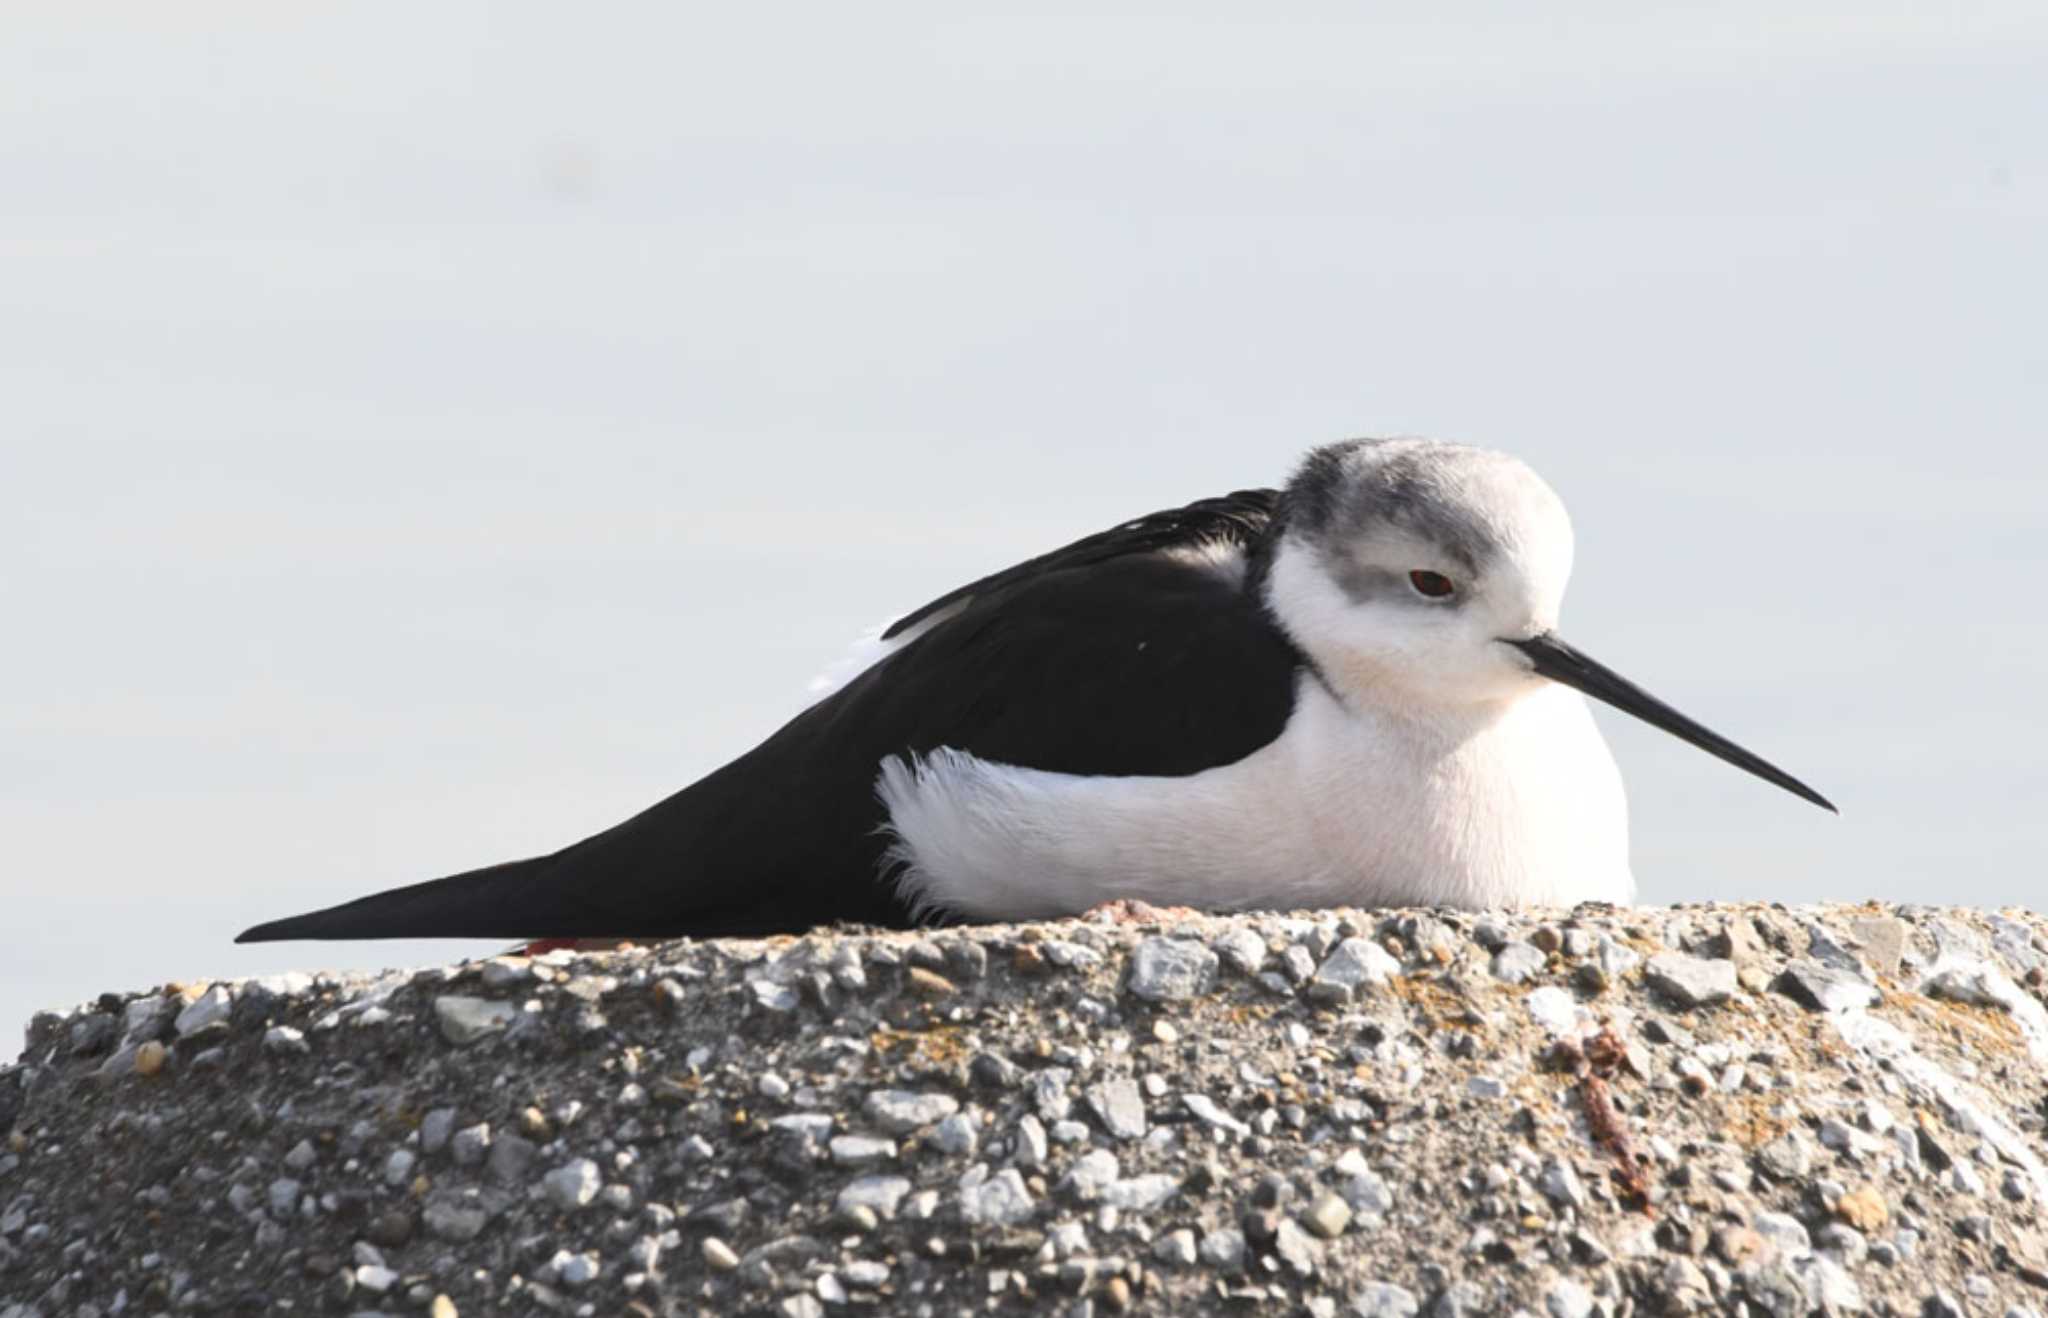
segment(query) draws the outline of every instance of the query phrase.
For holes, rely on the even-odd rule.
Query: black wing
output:
[[[1268,530],[1276,494],[1260,489],[1131,521],[945,595],[895,623],[884,636],[899,636],[928,619],[940,620],[741,757],[624,823],[556,853],[403,888],[251,929],[238,940],[430,936],[583,937],[748,934],[799,930],[837,919],[902,926],[910,914],[878,872],[886,840],[874,782],[885,757],[952,747],[988,760],[1059,772],[1117,775],[1186,775],[1240,759],[1276,738],[1291,712],[1299,655],[1237,576],[1175,551],[1215,543],[1252,553]]]

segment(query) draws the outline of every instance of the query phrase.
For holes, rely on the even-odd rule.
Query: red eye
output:
[[[1425,570],[1410,571],[1409,578],[1413,587],[1418,593],[1431,598],[1441,598],[1454,594],[1455,586],[1451,579],[1439,573]]]

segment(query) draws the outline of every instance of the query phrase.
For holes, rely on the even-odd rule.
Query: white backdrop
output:
[[[1307,445],[1357,433],[1430,433],[1518,451],[1565,494],[1581,536],[1566,632],[1587,650],[1834,796],[1839,821],[1636,724],[1607,720],[1631,787],[1643,897],[2028,902],[2040,877],[2043,523],[2048,211],[2048,11],[2037,5],[1580,6],[1577,19],[1479,5],[1082,7],[974,17],[960,6],[119,3],[13,3],[0,21],[0,909],[0,1021],[111,989],[296,966],[419,962],[487,947],[436,943],[232,948],[241,926],[401,882],[559,846],[633,812],[747,747],[800,705],[804,682],[860,630],[961,580],[1141,511],[1282,476]]]

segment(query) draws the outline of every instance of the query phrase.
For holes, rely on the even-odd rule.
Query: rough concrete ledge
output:
[[[179,1313],[678,1314],[1258,1313],[1626,1315],[1668,1313],[1995,1315],[2036,1311],[2048,1281],[2039,1211],[2048,1194],[2043,1118],[2048,928],[2038,915],[1950,909],[1747,906],[1553,912],[1347,911],[816,935],[482,961],[371,978],[306,975],[108,995],[71,1015],[38,1015],[20,1062],[0,1071],[0,1316]]]

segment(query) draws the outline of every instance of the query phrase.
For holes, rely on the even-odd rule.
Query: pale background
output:
[[[0,1028],[104,990],[305,966],[425,963],[487,944],[230,945],[243,925],[438,873],[551,849],[623,817],[744,749],[798,707],[806,679],[862,629],[961,580],[1153,507],[1280,478],[1305,446],[1354,433],[1434,433],[1520,452],[1566,495],[1581,536],[1566,634],[1656,692],[1833,794],[1839,821],[1619,716],[1606,721],[1631,786],[1642,897],[2029,902],[2041,881],[2044,430],[2048,430],[2048,9],[2039,4],[1576,5],[1574,17],[1504,5],[1084,6],[975,17],[967,6],[11,2],[0,17],[0,887]]]

